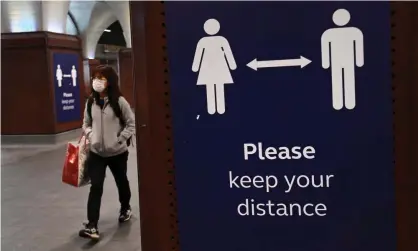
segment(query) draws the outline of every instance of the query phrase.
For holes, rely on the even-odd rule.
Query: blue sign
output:
[[[390,70],[390,7],[388,2],[169,2],[165,3],[173,120],[175,173],[177,190],[180,242],[182,251],[371,251],[395,251],[395,218],[391,75]]]
[[[65,53],[53,53],[53,72],[55,96],[55,103],[56,119],[58,123],[62,123],[81,120],[80,93],[79,58],[77,54]]]

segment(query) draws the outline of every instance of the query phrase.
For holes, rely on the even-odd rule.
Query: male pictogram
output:
[[[334,109],[341,110],[344,106],[348,109],[354,109],[356,105],[355,80],[355,65],[361,68],[364,64],[364,49],[363,34],[361,30],[355,27],[342,27],[349,23],[350,19],[350,13],[344,9],[337,9],[333,15],[333,22],[339,27],[326,30],[321,37],[322,66],[325,70],[331,67],[332,83],[332,97]]]

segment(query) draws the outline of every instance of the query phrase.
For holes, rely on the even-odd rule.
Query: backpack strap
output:
[[[92,116],[91,109],[92,111],[92,106],[94,99],[92,96],[90,96],[87,101],[87,113],[91,120],[92,120]]]

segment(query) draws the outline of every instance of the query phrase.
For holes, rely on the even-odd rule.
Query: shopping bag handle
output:
[[[78,141],[78,144],[80,144],[82,137],[85,136],[84,139],[84,143],[86,146],[87,140],[87,134],[85,134],[84,130],[81,134],[81,135]]]

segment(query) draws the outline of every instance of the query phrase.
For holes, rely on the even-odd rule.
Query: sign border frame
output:
[[[171,110],[167,44],[165,29],[165,20],[164,1],[130,1],[131,30],[132,42],[135,109],[136,113],[138,170],[141,229],[142,251],[179,251],[180,249],[177,213],[177,199],[175,183],[175,170],[173,156]],[[418,129],[418,98],[418,71],[416,67],[418,63],[418,33],[418,2],[391,2],[391,55],[392,61],[391,71],[392,89],[395,166],[394,175],[396,203],[396,251],[409,251],[418,246],[418,186]]]

